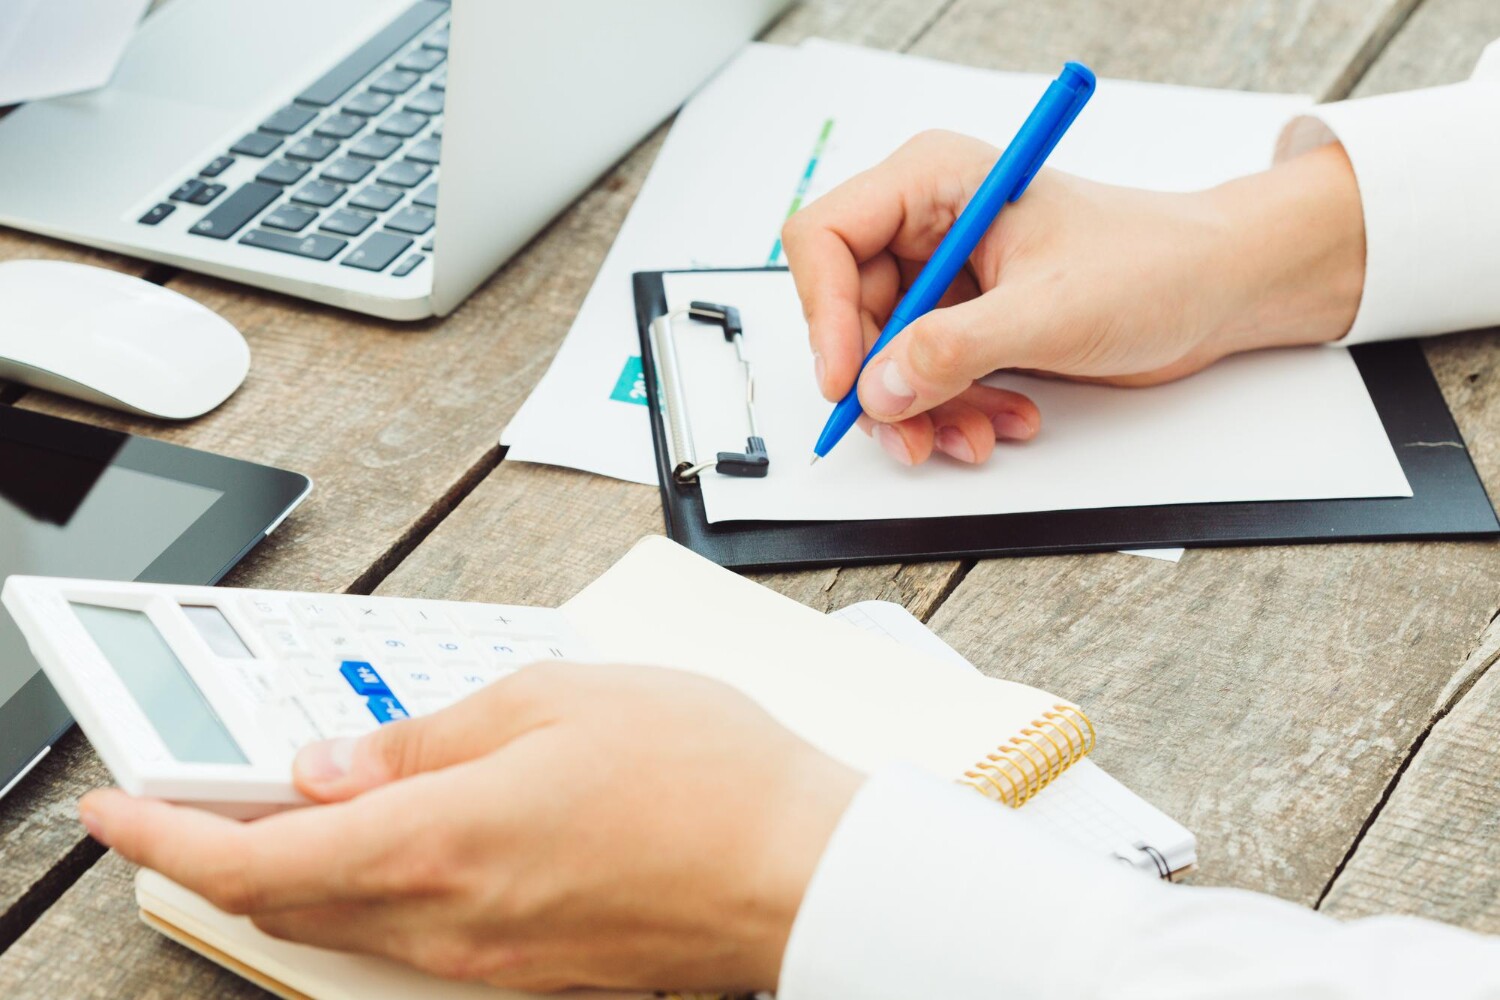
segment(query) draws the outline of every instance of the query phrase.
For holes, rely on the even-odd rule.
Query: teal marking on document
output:
[[[801,208],[836,121],[831,118],[824,122],[785,218],[789,218]],[[767,266],[776,266],[780,264],[783,250],[782,243],[778,236],[767,262]]]
[[[630,356],[627,360],[610,396],[611,400],[647,406],[647,395],[641,356]]]

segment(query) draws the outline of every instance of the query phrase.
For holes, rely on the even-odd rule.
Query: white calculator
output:
[[[420,600],[11,576],[0,595],[48,677],[122,788],[129,792],[189,804],[245,819],[306,802],[291,785],[291,760],[301,746],[319,739],[361,735],[385,723],[435,711],[533,661],[589,657],[561,612],[549,609]]]

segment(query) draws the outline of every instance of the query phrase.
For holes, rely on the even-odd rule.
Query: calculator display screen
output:
[[[144,612],[74,603],[73,610],[175,759],[185,763],[216,764],[249,764],[247,758],[167,642]]]

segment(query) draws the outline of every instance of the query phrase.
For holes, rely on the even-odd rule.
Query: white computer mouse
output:
[[[144,280],[106,269],[60,261],[21,260],[0,262],[0,380],[9,380],[122,410],[167,419],[190,419],[214,409],[239,387],[249,370],[250,351],[243,337],[228,321],[194,300]]]

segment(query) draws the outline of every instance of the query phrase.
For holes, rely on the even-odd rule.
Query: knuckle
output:
[[[247,861],[242,853],[237,860],[229,865],[214,878],[208,898],[214,905],[228,913],[242,916],[254,913],[262,908],[263,897]]]
[[[413,941],[407,960],[418,969],[443,979],[464,981],[484,978],[491,973],[491,968],[498,957],[494,954],[485,957],[473,943],[446,935],[434,935]]]
[[[915,324],[908,332],[906,347],[908,365],[917,377],[937,381],[950,381],[964,372],[968,361],[966,344],[951,331],[929,322]]]

